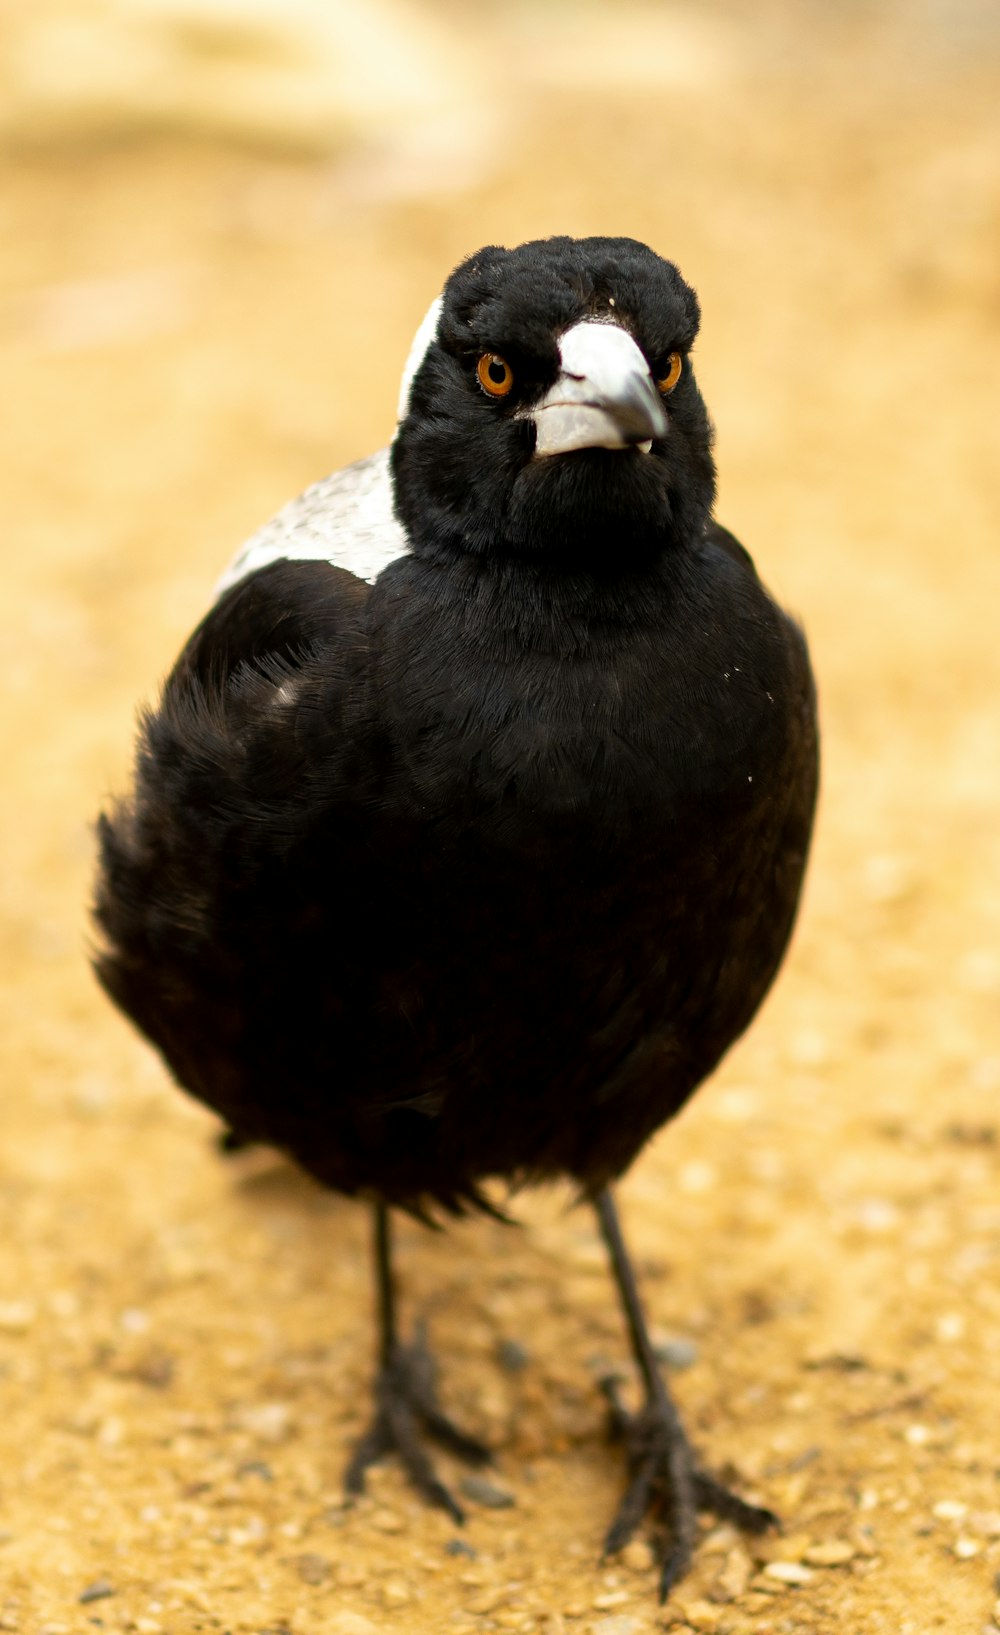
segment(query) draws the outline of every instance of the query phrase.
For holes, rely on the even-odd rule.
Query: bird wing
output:
[[[394,515],[388,447],[337,471],[306,489],[245,543],[217,585],[219,595],[258,570],[280,560],[321,560],[348,571],[371,584],[386,566],[409,550],[406,534]]]
[[[408,554],[407,536],[394,515],[388,448],[323,478],[291,502],[245,544],[217,586],[216,601],[184,647],[156,707],[143,715],[133,797],[118,804],[100,820],[101,867],[95,910],[106,943],[96,968],[108,991],[163,1053],[181,1082],[232,1118],[236,1111],[227,1085],[255,1005],[247,1001],[248,973],[262,973],[260,1003],[276,982],[274,954],[253,946],[259,932],[265,942],[283,916],[308,918],[307,905],[289,903],[287,887],[269,902],[266,888],[315,828],[338,838],[322,867],[326,876],[354,855],[371,794],[368,644],[364,627],[369,588],[387,566]],[[341,894],[345,920],[357,872],[347,861]],[[253,912],[243,923],[245,894],[250,883]]]

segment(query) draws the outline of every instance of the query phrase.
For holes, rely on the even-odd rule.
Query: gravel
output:
[[[460,1488],[463,1495],[477,1504],[490,1509],[505,1509],[515,1507],[516,1499],[512,1493],[499,1487],[488,1479],[473,1475],[461,1479]]]

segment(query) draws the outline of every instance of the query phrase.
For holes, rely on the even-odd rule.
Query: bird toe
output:
[[[746,1502],[716,1478],[702,1470],[665,1390],[646,1402],[636,1414],[624,1407],[617,1380],[611,1377],[600,1383],[609,1404],[611,1433],[625,1446],[628,1474],[626,1490],[604,1539],[604,1557],[622,1550],[648,1515],[661,1516],[666,1528],[660,1567],[660,1599],[665,1601],[672,1587],[684,1576],[690,1564],[696,1539],[698,1511],[707,1511],[749,1533],[757,1535],[781,1525],[771,1510]]]
[[[345,1476],[345,1490],[353,1496],[364,1491],[366,1470],[391,1452],[397,1455],[411,1484],[430,1505],[445,1510],[458,1525],[464,1521],[464,1512],[446,1485],[441,1481],[423,1445],[424,1436],[458,1459],[478,1468],[492,1461],[490,1449],[456,1425],[441,1409],[436,1394],[436,1366],[421,1328],[412,1344],[395,1346],[374,1380],[376,1411],[372,1422],[356,1446]]]

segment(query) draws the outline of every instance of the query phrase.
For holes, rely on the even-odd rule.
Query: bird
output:
[[[139,728],[133,788],[99,816],[95,967],[104,990],[160,1053],[180,1086],[220,1115],[231,1147],[262,1141],[282,1150],[318,1181],[370,1208],[378,1336],[371,1419],[345,1470],[348,1493],[362,1492],[370,1465],[393,1454],[423,1498],[464,1519],[427,1446],[479,1465],[492,1454],[444,1413],[425,1327],[403,1335],[392,1246],[399,1211],[438,1224],[477,1209],[506,1215],[496,1191],[562,1179],[597,1213],[641,1387],[642,1406],[630,1412],[614,1377],[602,1381],[611,1424],[625,1446],[626,1484],[603,1544],[613,1554],[645,1523],[658,1530],[661,1598],[690,1566],[702,1509],[757,1533],[776,1523],[772,1511],[741,1499],[702,1466],[661,1373],[612,1189],[651,1136],[682,1107],[756,1015],[794,928],[819,783],[816,691],[803,630],[767,593],[745,548],[715,518],[714,434],[692,365],[700,302],[675,265],[631,237],[557,237],[479,249],[453,270],[418,329],[405,368],[390,446],[316,483],[248,541]]]

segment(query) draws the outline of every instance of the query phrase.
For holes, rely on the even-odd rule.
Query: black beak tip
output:
[[[653,403],[645,401],[624,405],[615,414],[616,423],[624,441],[630,446],[663,437],[668,429],[667,414],[658,400]]]

